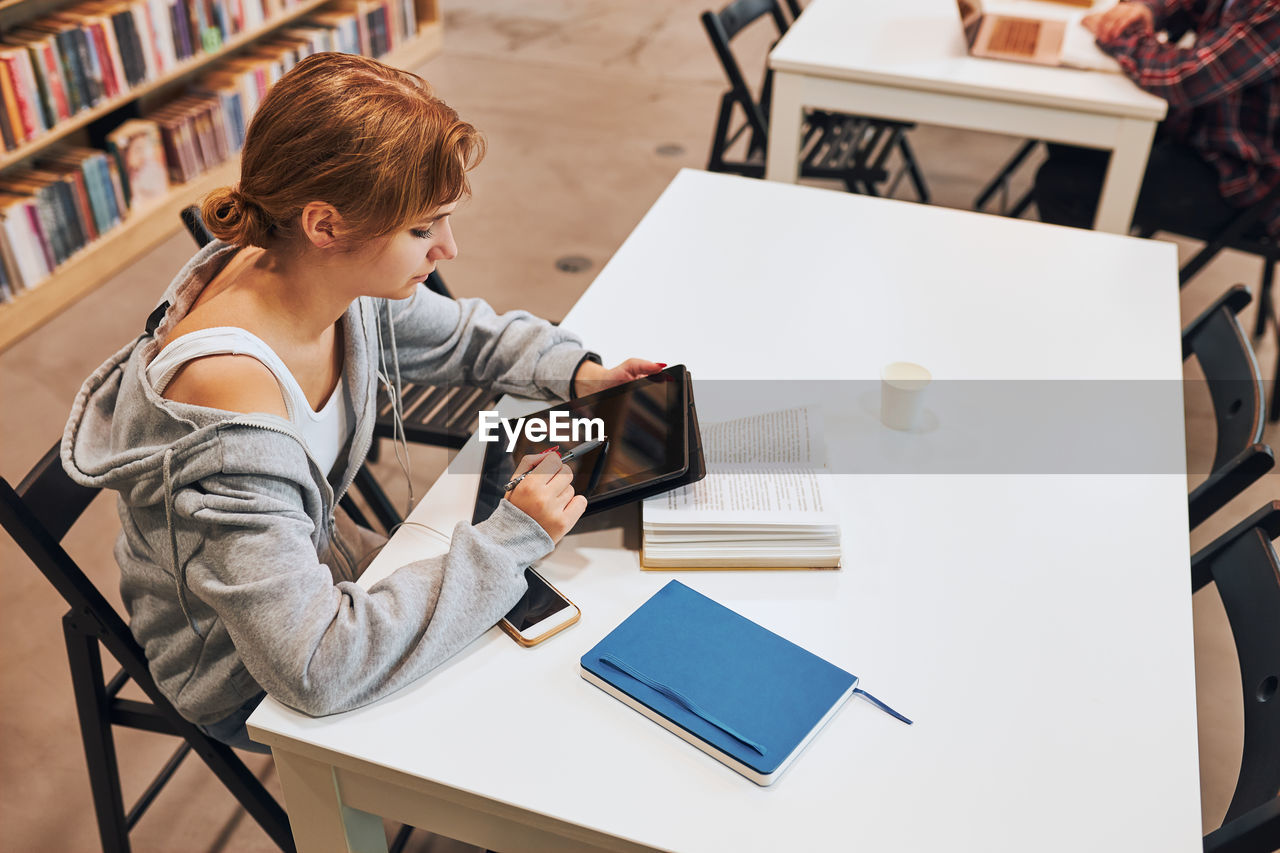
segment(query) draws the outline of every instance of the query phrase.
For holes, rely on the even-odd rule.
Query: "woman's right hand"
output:
[[[553,450],[523,457],[513,476],[529,473],[506,496],[513,504],[534,519],[547,533],[555,543],[559,542],[583,514],[587,506],[586,497],[574,493],[572,486],[573,471],[562,462],[558,453]]]

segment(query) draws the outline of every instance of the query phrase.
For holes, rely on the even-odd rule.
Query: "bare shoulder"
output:
[[[272,414],[287,418],[288,414],[279,384],[273,373],[261,362],[251,356],[224,354],[201,357],[186,363],[166,386],[163,395],[167,400],[235,412]]]

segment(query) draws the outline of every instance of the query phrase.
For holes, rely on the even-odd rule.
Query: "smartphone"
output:
[[[500,627],[522,646],[530,647],[547,639],[578,621],[580,617],[580,610],[536,572],[531,568],[525,568],[528,589],[525,595],[499,623]]]

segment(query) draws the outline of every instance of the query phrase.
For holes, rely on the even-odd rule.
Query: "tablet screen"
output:
[[[540,453],[556,444],[562,454],[599,434],[586,422],[598,418],[608,443],[566,463],[574,471],[573,490],[588,497],[589,508],[593,500],[613,496],[627,488],[680,476],[688,467],[686,431],[686,374],[682,365],[675,365],[658,373],[527,416],[523,424],[513,420],[493,431],[498,440],[487,443],[473,523],[488,518],[504,495],[504,488],[524,455]],[[550,422],[553,411],[567,413],[569,425],[578,420],[582,428],[568,440],[531,440],[526,433],[530,421]],[[520,430],[513,440],[510,431]]]

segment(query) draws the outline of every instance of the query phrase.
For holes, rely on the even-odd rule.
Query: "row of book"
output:
[[[251,49],[219,64],[190,84],[187,93],[140,119],[128,119],[105,137],[105,150],[58,146],[43,153],[32,166],[8,170],[0,179],[0,302],[9,302],[23,290],[37,286],[84,246],[115,228],[131,213],[169,196],[172,185],[187,183],[239,154],[250,119],[272,84],[307,55],[328,51],[377,53],[382,23],[391,20],[389,3],[367,4],[377,8],[357,10],[353,1],[351,7],[322,12],[256,41]],[[390,46],[401,43],[398,34]]]
[[[128,211],[120,166],[104,151],[70,147],[48,154],[35,166],[10,171],[0,185],[0,247],[4,262],[0,266],[0,300],[9,301],[20,289],[33,287],[46,279],[55,268],[90,242],[119,225]]]
[[[262,27],[266,21],[297,6],[303,0],[88,0],[29,22],[0,38],[0,137],[7,152],[40,137],[62,121],[126,94],[130,89],[170,75],[183,62],[201,53],[216,53],[229,38]],[[417,32],[414,0],[338,0],[301,27],[339,27],[342,31],[341,50],[379,57]]]

